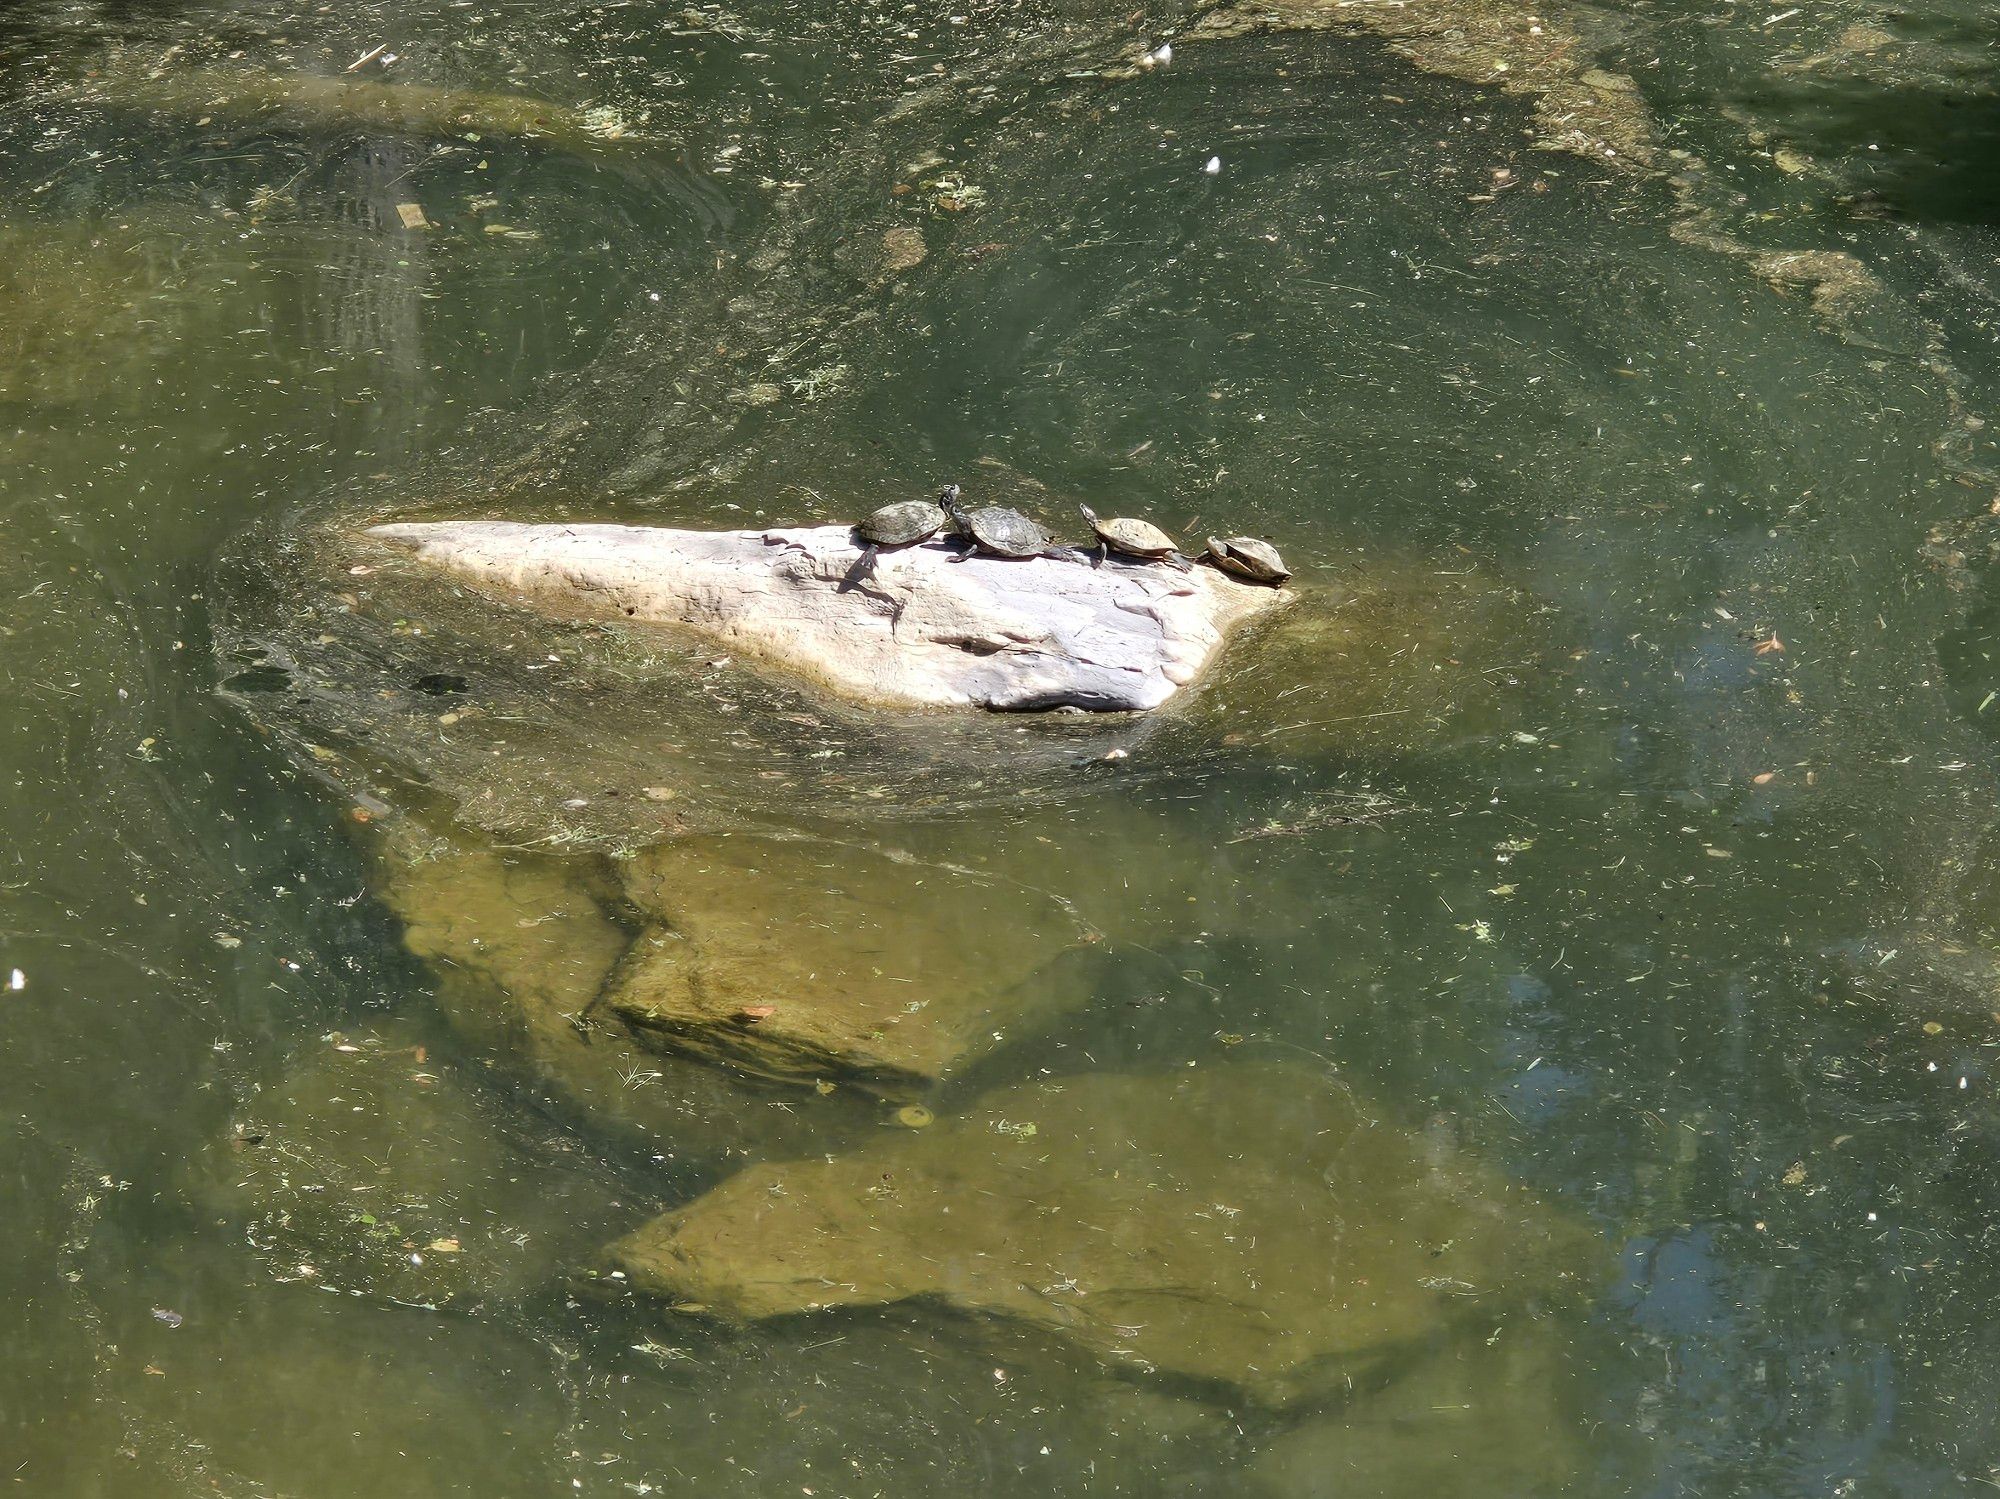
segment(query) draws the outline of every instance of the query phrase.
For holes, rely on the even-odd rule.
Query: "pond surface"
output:
[[[2000,606],[1992,597],[2000,202],[1982,167],[2000,136],[1987,8],[1744,5],[1123,7],[599,3],[29,4],[0,20],[0,1009],[0,1475],[43,1495],[1940,1494],[2000,1484],[1995,1048],[2000,1044]],[[242,580],[311,528],[357,512],[743,525],[836,521],[950,478],[1275,539],[1345,642],[1332,656],[1244,644],[1169,725],[1114,763],[970,742],[914,768],[893,734],[818,741],[793,706],[680,687],[651,698],[507,678],[525,749],[494,779],[532,807],[482,818],[452,724],[457,666],[391,682],[361,771],[246,637],[314,638]],[[1039,1325],[963,1234],[880,1304],[712,1322],[589,1283],[653,1219],[843,1163],[1032,1136],[1058,1170],[1127,1147],[1200,1185],[1312,1168],[1328,1086],[1385,1141],[1378,1160],[1463,1162],[1497,1241],[1539,1231],[1606,1265],[1503,1310],[1455,1268],[1450,1302],[1308,1391],[1264,1389],[1211,1341],[1150,1365]],[[672,832],[799,840],[943,877],[869,915],[871,940],[927,944],[990,976],[1049,951],[1031,1005],[920,1096],[741,1086],[706,1062],[558,1077],[535,1030],[481,1022],[469,950],[565,1019],[701,879],[619,825],[534,818],[613,752],[677,790]],[[708,919],[718,953],[751,928],[797,955],[845,951],[810,870],[791,895]],[[1459,1241],[1355,1209],[1342,1243],[1380,1279]],[[1061,1243],[1098,1187],[1063,1178]],[[550,923],[531,961],[493,937]]]

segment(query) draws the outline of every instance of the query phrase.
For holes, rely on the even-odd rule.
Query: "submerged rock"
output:
[[[149,237],[167,232],[166,215],[137,212],[121,215],[116,235],[100,224],[0,223],[0,354],[0,402],[19,409],[98,400],[149,381],[154,368],[193,358],[185,332],[138,315],[134,310],[184,296],[192,274],[182,262],[201,253],[188,224],[176,221],[171,227],[181,258],[147,252]]]
[[[962,827],[910,827],[895,844],[746,834],[673,839],[618,860],[472,848],[409,823],[385,834],[382,894],[403,920],[407,946],[436,972],[439,996],[455,1026],[488,1053],[511,1059],[596,1117],[661,1141],[676,1157],[793,1154],[845,1141],[884,1118],[881,1101],[912,1102],[1008,1043],[1026,1038],[1094,999],[1097,971],[1085,952],[1114,955],[1123,943],[1156,942],[1196,912],[1207,930],[1296,929],[1309,915],[1301,903],[1258,882],[1259,853],[1187,846],[1171,824],[1104,807],[1086,836],[1060,845],[1066,818],[980,819]]]
[[[739,837],[663,844],[629,861],[627,883],[634,905],[655,915],[656,923],[635,942],[605,992],[604,1005],[624,1026],[661,1050],[723,1062],[751,1075],[799,1084],[837,1077],[893,1098],[918,1092],[992,1049],[1024,1022],[1082,1004],[1089,989],[1049,966],[1056,956],[1095,935],[1069,904],[1050,894],[908,855],[817,841]]]
[[[1546,1322],[1538,1327],[1463,1340],[1439,1350],[1378,1395],[1308,1415],[1279,1432],[1248,1465],[1236,1492],[1248,1499],[1319,1499],[1328,1494],[1351,1496],[1482,1493],[1520,1499],[1569,1493],[1588,1456],[1581,1371],[1572,1367],[1567,1329]]]
[[[1010,711],[1074,706],[1098,711],[1157,708],[1201,672],[1234,624],[1271,606],[1281,595],[1202,569],[1185,573],[1157,564],[964,557],[962,547],[946,541],[869,554],[844,526],[711,533],[650,527],[459,521],[374,526],[368,536],[413,549],[423,563],[571,617],[636,620],[689,626],[729,647],[822,682],[859,701],[894,706],[972,706]]]
[[[615,1244],[610,1263],[633,1286],[682,1307],[741,1321],[920,1300],[1032,1326],[1111,1365],[1275,1403],[1389,1378],[1451,1326],[1474,1319],[1488,1336],[1532,1315],[1543,1298],[1586,1291],[1599,1275],[1603,1254],[1592,1232],[1527,1192],[1373,1118],[1343,1087],[1307,1069],[1238,1067],[1165,1075],[1085,1076],[991,1093],[964,1116],[844,1156],[756,1166]]]
[[[1204,12],[1177,40],[1183,47],[1265,32],[1364,31],[1380,37],[1417,68],[1526,97],[1532,102],[1539,146],[1570,151],[1611,169],[1633,170],[1654,164],[1658,155],[1657,130],[1631,77],[1593,64],[1593,47],[1560,5],[1530,18],[1490,0],[1407,0],[1391,5],[1362,5],[1343,0],[1228,0]]]
[[[1470,568],[1457,575],[1420,555],[1379,554],[1343,567],[1326,582],[1301,589],[1294,606],[1256,621],[1208,681],[1189,715],[1225,746],[1243,745],[1265,755],[1339,757],[1372,751],[1438,750],[1515,727],[1526,681],[1565,669],[1574,636],[1547,603],[1497,572]]]
[[[856,1099],[747,1088],[726,1072],[663,1054],[597,1002],[633,935],[611,915],[620,902],[616,883],[595,861],[467,848],[444,839],[403,834],[384,863],[383,897],[403,920],[405,944],[435,973],[438,998],[454,1028],[482,1053],[602,1127],[644,1138],[663,1160],[699,1168],[741,1155],[829,1148],[874,1122],[874,1111]]]
[[[613,109],[577,107],[520,94],[258,68],[240,64],[165,66],[152,59],[116,58],[91,76],[71,84],[58,95],[64,102],[151,113],[206,124],[211,117],[258,120],[273,116],[315,129],[359,128],[422,137],[518,138],[547,140],[560,149],[587,154],[641,134]]]
[[[600,1241],[623,1214],[616,1177],[579,1151],[574,1140],[468,1086],[462,1069],[435,1058],[407,1027],[383,1027],[355,1035],[331,1034],[250,1099],[231,1132],[190,1162],[190,1190],[203,1207],[236,1221],[247,1244],[275,1279],[319,1290],[425,1306],[461,1305],[525,1291],[543,1280],[552,1266]]]

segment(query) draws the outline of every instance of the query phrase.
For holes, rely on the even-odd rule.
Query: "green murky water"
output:
[[[2000,621],[1988,587],[2000,260],[1990,17],[1977,6],[1455,8],[745,7],[462,3],[14,5],[0,21],[0,828],[0,1474],[22,1494],[1944,1494],[1998,1482],[1993,1046],[2000,1042]],[[911,746],[654,660],[658,694],[565,635],[575,671],[473,673],[465,699],[520,727],[497,774],[440,722],[478,631],[382,634],[383,687],[305,703],[254,639],[311,655],[284,567],[291,538],[352,511],[737,523],[831,520],[948,476],[994,488],[1026,477],[1115,511],[1274,535],[1341,632],[1337,650],[1245,646],[1174,720],[1116,764],[985,738]],[[1182,1359],[1153,1370],[1020,1316],[1021,1278],[935,1220],[880,1305],[715,1322],[592,1282],[609,1245],[749,1172],[948,1159],[1031,1138],[1060,1172],[1127,1148],[1218,1192],[1325,1171],[1314,1142],[1358,1108],[1383,1144],[1354,1146],[1355,1182],[1407,1160],[1474,1162],[1466,1242],[1354,1206],[1340,1243],[1373,1280],[1429,1276],[1442,1300],[1280,1399],[1230,1360],[1239,1328],[1194,1316]],[[573,1047],[568,1017],[694,877],[654,863],[606,791],[644,773],[672,788],[673,826],[790,839],[929,881],[868,931],[1032,979],[1032,1004],[920,1099],[740,1083],[704,1064]],[[1547,1222],[1609,1266],[1502,1307],[1476,1255]],[[846,953],[809,870],[798,903],[703,914],[718,952],[775,929],[795,965]],[[1049,1238],[1090,1285],[1089,1201],[1141,1222],[1147,1205],[1065,1177]],[[849,1191],[827,1284],[893,1211]],[[1319,1308],[1281,1276],[1271,1304],[1309,1331]],[[1190,1234],[1176,1271],[1251,1250]]]

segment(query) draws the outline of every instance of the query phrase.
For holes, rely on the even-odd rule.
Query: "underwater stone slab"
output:
[[[471,1306],[494,1296],[518,1294],[597,1245],[626,1217],[619,1180],[534,1115],[509,1108],[482,1088],[475,1069],[427,1056],[420,1030],[391,1023],[349,1036],[336,1032],[291,1062],[244,1102],[234,1129],[187,1162],[188,1190],[203,1211],[229,1220],[275,1280],[416,1307]]]
[[[1499,1177],[1371,1116],[1339,1083],[1309,1069],[1251,1064],[1165,1074],[1081,1076],[987,1094],[965,1116],[840,1156],[754,1166],[613,1245],[609,1260],[631,1285],[681,1308],[745,1322],[833,1308],[921,1302],[1034,1327],[1110,1365],[1272,1403],[1387,1381],[1456,1327],[1475,1325],[1482,1340],[1592,1289],[1607,1267],[1602,1244],[1586,1224]]]
[[[645,139],[610,108],[581,109],[527,95],[453,88],[346,75],[332,76],[242,65],[165,67],[155,50],[109,59],[91,76],[58,92],[64,104],[151,112],[182,121],[276,117],[316,129],[364,129],[405,136],[428,137],[544,140],[571,152],[595,154],[622,142]]]
[[[413,821],[372,825],[383,897],[403,919],[406,946],[435,970],[439,998],[454,1025],[490,1054],[512,1056],[594,1115],[676,1143],[713,1138],[769,1156],[820,1149],[856,1120],[848,1098],[907,1102],[1097,997],[1100,955],[1139,943],[1130,957],[1175,971],[1148,946],[1196,917],[1208,933],[1298,932],[1313,907],[1270,881],[1263,845],[1217,850],[1169,821],[1099,801],[1080,827],[1069,808],[1022,809],[895,828],[895,843],[822,836],[733,833],[674,838],[610,859],[474,846]],[[747,1079],[787,1085],[785,1108],[761,1107]]]
[[[1471,1493],[1541,1499],[1588,1489],[1580,1480],[1590,1457],[1591,1376],[1570,1347],[1572,1329],[1553,1319],[1533,1328],[1510,1329],[1491,1343],[1485,1335],[1451,1340],[1395,1377],[1387,1387],[1289,1420],[1245,1466],[1231,1499],[1325,1499],[1329,1496],[1448,1496],[1468,1493],[1467,1475],[1477,1474]]]
[[[872,564],[847,527],[711,532],[648,527],[457,521],[374,526],[368,536],[412,549],[425,565],[568,616],[686,625],[743,654],[805,674],[859,701],[890,706],[967,706],[1005,710],[1076,708],[1139,711],[1158,707],[1201,673],[1233,625],[1277,603],[1284,595],[1201,567],[1185,573],[1162,564],[970,557],[956,543],[938,542],[876,553]]]
[[[873,1109],[847,1097],[786,1094],[783,1107],[721,1070],[662,1054],[597,1000],[632,938],[605,913],[619,891],[593,860],[568,860],[461,847],[437,838],[417,856],[412,840],[385,849],[381,894],[403,920],[406,946],[433,967],[441,1006],[454,1027],[489,1060],[520,1068],[599,1124],[645,1136],[675,1161],[832,1148],[873,1120]]]
[[[628,900],[657,921],[635,941],[605,991],[602,1007],[643,1043],[665,1052],[719,1062],[748,1075],[800,1085],[837,1077],[886,1098],[912,1097],[994,1048],[1019,1027],[1082,1003],[1087,996],[1053,959],[1091,938],[1072,909],[1058,897],[937,862],[825,841],[731,837],[662,844],[623,862]]]

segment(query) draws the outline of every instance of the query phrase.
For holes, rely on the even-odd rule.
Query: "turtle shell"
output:
[[[1277,550],[1268,543],[1256,538],[1240,536],[1226,539],[1207,538],[1207,553],[1210,560],[1221,569],[1238,576],[1261,582],[1281,583],[1292,575]]]
[[[1134,518],[1092,518],[1092,525],[1097,535],[1113,550],[1142,557],[1162,557],[1177,550],[1175,540],[1161,528],[1145,520]]]
[[[984,550],[1011,557],[1039,556],[1053,541],[1052,533],[1018,511],[1001,507],[982,507],[968,512],[964,516],[972,540]]]
[[[855,531],[866,542],[884,546],[906,545],[919,542],[937,534],[946,524],[946,514],[936,502],[928,500],[912,500],[889,504],[878,509],[856,524]]]

